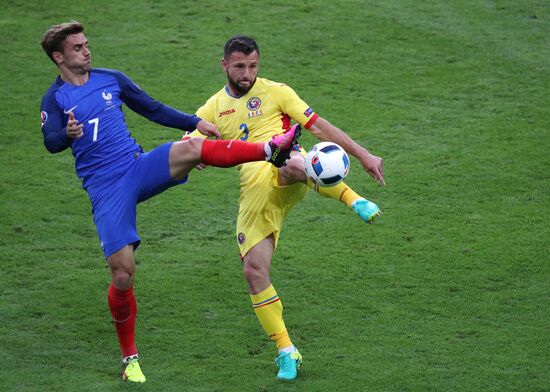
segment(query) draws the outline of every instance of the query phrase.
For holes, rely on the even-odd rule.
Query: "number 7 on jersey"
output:
[[[94,124],[93,138],[93,142],[96,142],[97,140],[98,130],[99,118],[95,118],[88,121],[89,124]]]

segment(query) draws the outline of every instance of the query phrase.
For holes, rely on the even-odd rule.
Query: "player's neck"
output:
[[[83,74],[76,74],[66,69],[60,68],[60,76],[63,81],[72,85],[79,86],[81,86],[85,84],[89,79],[89,72],[87,72]]]

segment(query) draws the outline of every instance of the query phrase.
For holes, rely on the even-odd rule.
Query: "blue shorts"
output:
[[[169,159],[169,153],[172,143],[166,143],[147,153],[143,153],[136,156],[126,172],[116,179],[110,178],[104,179],[111,184],[96,192],[92,189],[87,189],[92,203],[93,215],[103,253],[106,258],[129,244],[134,244],[134,249],[139,246],[140,240],[137,232],[136,221],[136,210],[137,204],[150,198],[175,185],[185,183],[188,177],[181,181],[176,181],[170,176]]]

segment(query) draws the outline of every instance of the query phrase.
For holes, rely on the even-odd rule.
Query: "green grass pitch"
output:
[[[112,391],[134,389],[153,391],[550,391],[550,223],[550,6],[546,0],[452,1],[230,1],[52,1],[29,2],[1,1],[0,24],[0,169],[0,391]],[[271,275],[285,306],[287,326],[304,356],[303,370],[295,383],[281,384],[275,380],[274,347],[263,333],[251,309],[234,238],[239,183],[236,170],[211,169],[193,173],[188,185],[175,188],[139,206],[138,225],[143,242],[137,254],[138,344],[148,382],[139,386],[123,384],[119,377],[119,351],[106,300],[109,277],[95,233],[88,199],[75,175],[70,151],[53,156],[43,148],[39,113],[40,99],[56,76],[56,70],[38,44],[48,26],[72,19],[84,22],[92,50],[94,66],[121,69],[154,97],[191,113],[225,83],[219,64],[225,39],[238,32],[256,36],[262,53],[260,75],[289,84],[319,113],[385,159],[386,187],[377,186],[352,157],[349,185],[380,205],[384,215],[372,226],[363,223],[343,205],[310,193],[286,221]],[[126,109],[132,134],[148,150],[181,134],[155,125]],[[306,133],[301,143],[308,149],[316,140]]]

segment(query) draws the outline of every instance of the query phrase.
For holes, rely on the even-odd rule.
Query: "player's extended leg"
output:
[[[297,124],[281,135],[276,136],[270,141],[266,143],[250,143],[237,140],[207,140],[199,138],[193,138],[173,143],[170,150],[169,160],[170,164],[170,175],[176,180],[181,180],[200,162],[210,165],[220,167],[229,167],[248,162],[265,160],[278,167],[282,167],[290,155],[292,148],[296,145],[301,134],[301,127]]]
[[[283,305],[270,280],[269,272],[274,248],[274,239],[272,234],[254,246],[243,258],[243,272],[248,284],[251,301],[254,311],[267,335],[275,342],[279,351],[279,356],[275,359],[280,368],[276,377],[282,380],[294,380],[297,376],[297,370],[301,363],[302,359],[301,355],[292,343],[283,319]]]
[[[111,278],[111,282],[108,294],[108,301],[110,310],[112,314],[117,333],[122,355],[123,367],[123,379],[126,380],[143,383],[146,379],[141,370],[138,360],[138,352],[135,342],[135,321],[137,313],[136,301],[133,291],[133,286],[135,267],[134,250],[132,244],[127,246],[112,254],[107,259],[110,268]]]
[[[375,218],[381,214],[380,210],[376,204],[362,197],[351,189],[346,183],[342,182],[334,186],[328,187],[320,187],[306,177],[304,166],[304,159],[301,154],[293,152],[285,167],[279,169],[281,174],[280,179],[281,185],[289,185],[298,182],[306,183],[309,187],[321,195],[338,200],[344,203],[349,207],[364,221],[371,224]]]
[[[323,196],[339,200],[344,203],[354,211],[361,219],[367,223],[372,224],[375,218],[381,214],[379,207],[374,203],[361,196],[352,190],[346,183],[342,182],[334,186],[328,187],[322,187],[315,185],[311,180],[307,180],[307,185]]]

